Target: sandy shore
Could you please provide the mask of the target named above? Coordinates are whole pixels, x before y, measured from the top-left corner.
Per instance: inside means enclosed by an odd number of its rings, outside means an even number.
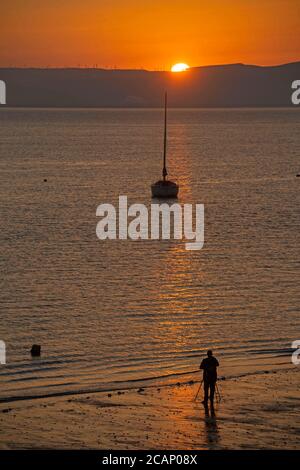
[[[199,383],[170,386],[158,388],[147,388],[142,391],[132,390],[124,392],[100,393],[55,398],[39,399],[0,404],[0,424],[1,432],[0,445],[2,449],[48,448],[145,449],[300,449],[300,394],[299,389],[300,367],[294,367],[289,369],[248,376],[237,379],[229,379],[219,382],[222,400],[215,405],[215,416],[205,411],[200,398],[197,402],[193,402]]]

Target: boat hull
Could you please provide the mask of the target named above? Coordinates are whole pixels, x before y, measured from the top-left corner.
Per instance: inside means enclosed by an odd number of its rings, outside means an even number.
[[[151,189],[152,197],[154,198],[158,198],[173,199],[178,197],[179,187],[176,183],[169,181],[163,181],[163,180],[155,183],[151,185]]]

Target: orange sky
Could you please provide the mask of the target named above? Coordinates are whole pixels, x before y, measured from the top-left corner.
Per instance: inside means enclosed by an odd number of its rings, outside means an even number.
[[[168,69],[176,62],[186,62],[191,66],[240,62],[263,65],[276,64],[300,60],[300,0],[9,0],[1,4],[0,47],[0,66],[86,66],[129,68]]]

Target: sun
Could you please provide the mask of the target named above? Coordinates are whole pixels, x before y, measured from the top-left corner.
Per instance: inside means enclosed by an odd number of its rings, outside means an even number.
[[[171,71],[174,72],[181,72],[185,71],[189,69],[189,66],[187,64],[183,63],[178,63],[176,64],[171,67]]]

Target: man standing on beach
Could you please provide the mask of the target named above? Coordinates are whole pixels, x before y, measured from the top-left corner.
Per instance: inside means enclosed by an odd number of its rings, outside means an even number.
[[[217,368],[219,364],[218,360],[213,356],[212,350],[207,350],[207,358],[203,359],[200,365],[200,369],[203,370],[204,395],[203,405],[206,405],[209,397],[212,405],[214,400],[215,389],[217,378]],[[210,390],[210,397],[208,395]]]

